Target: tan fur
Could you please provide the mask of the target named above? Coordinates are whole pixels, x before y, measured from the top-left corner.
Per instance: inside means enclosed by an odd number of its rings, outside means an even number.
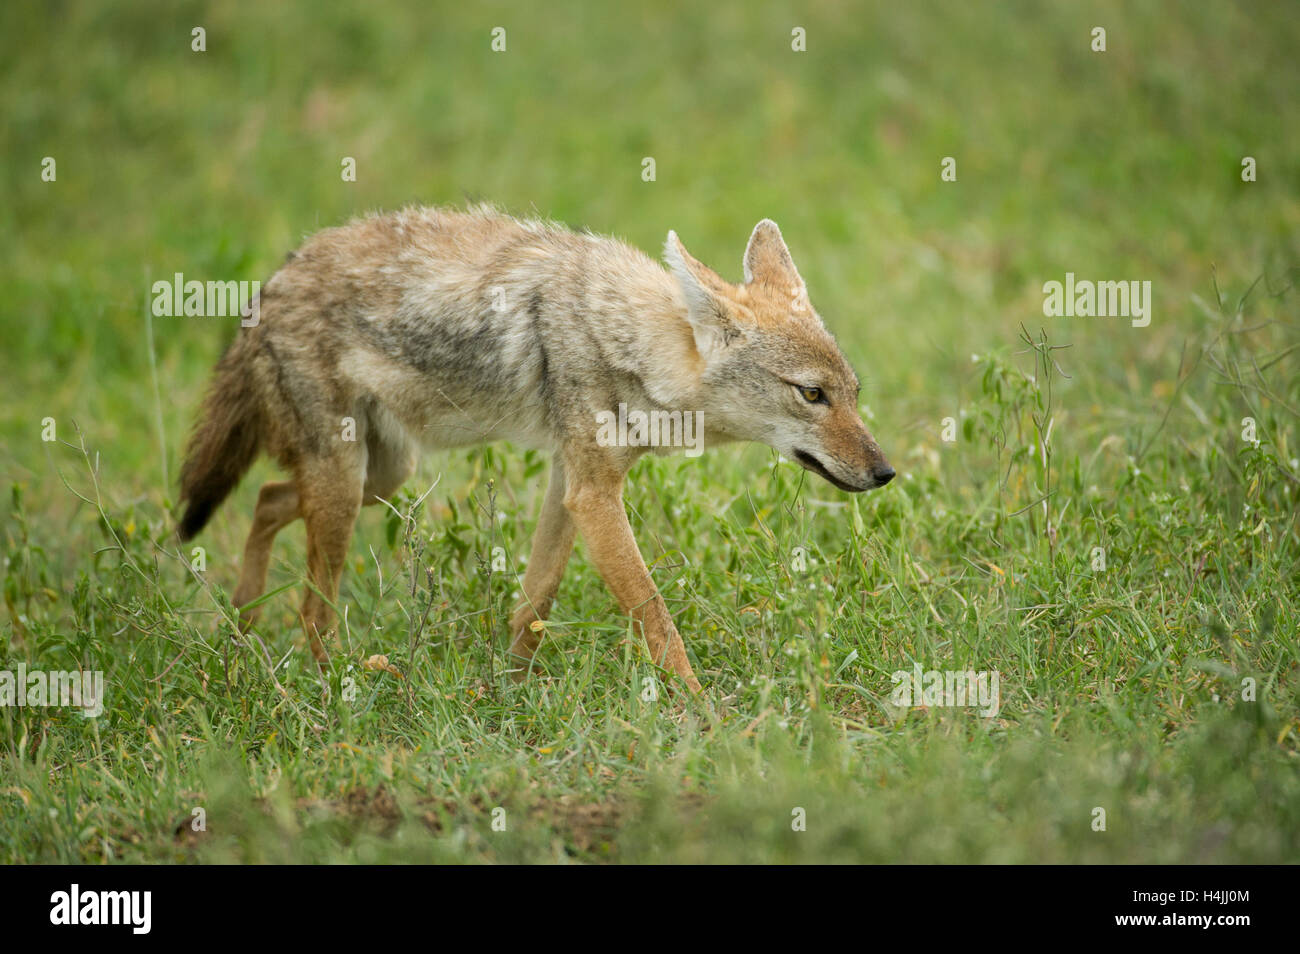
[[[639,251],[615,240],[506,216],[482,206],[465,212],[421,208],[368,218],[312,236],[263,287],[258,325],[243,329],[218,366],[182,471],[182,538],[195,535],[260,451],[274,456],[291,476],[261,488],[234,602],[245,608],[264,592],[271,545],[278,531],[300,517],[307,524],[307,590],[300,616],[314,656],[325,663],[343,566],[357,514],[364,505],[389,498],[413,472],[418,449],[463,446],[502,439],[553,453],[553,467],[512,632],[511,652],[526,674],[541,639],[531,624],[548,616],[576,537],[581,534],[594,565],[642,636],[655,662],[699,689],[683,644],[633,538],[622,502],[623,478],[646,447],[599,445],[595,415],[619,407],[700,414],[706,444],[760,439],[846,490],[865,490],[894,476],[857,413],[858,380],[820,321],[776,225],[765,219],[755,228],[743,257],[745,283],[732,284],[691,256],[673,232],[664,246],[668,272]],[[350,420],[356,440],[343,439]]]

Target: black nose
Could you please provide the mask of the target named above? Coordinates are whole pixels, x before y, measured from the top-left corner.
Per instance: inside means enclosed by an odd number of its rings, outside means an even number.
[[[887,464],[873,471],[873,476],[880,487],[890,482],[896,475],[895,470]]]

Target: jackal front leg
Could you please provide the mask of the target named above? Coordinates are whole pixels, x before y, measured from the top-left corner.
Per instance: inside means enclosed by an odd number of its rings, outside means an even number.
[[[623,505],[620,481],[609,486],[588,484],[568,487],[564,504],[585,541],[593,563],[624,611],[632,616],[643,632],[654,663],[680,675],[691,690],[699,692],[702,688],[690,666],[682,639],[673,622],[638,549]]]
[[[532,629],[533,622],[547,619],[573,546],[576,528],[564,504],[565,484],[563,464],[557,455],[553,463],[548,487],[534,536],[530,557],[523,584],[523,600],[511,620],[512,644],[510,648],[511,665],[518,667],[513,673],[515,681],[523,681],[532,667],[532,661],[541,639],[541,633]]]

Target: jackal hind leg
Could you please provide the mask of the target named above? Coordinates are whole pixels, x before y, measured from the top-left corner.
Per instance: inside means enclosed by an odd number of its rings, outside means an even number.
[[[332,638],[339,587],[352,534],[363,500],[365,463],[364,454],[358,450],[341,451],[328,458],[314,460],[300,467],[297,482],[301,512],[306,525],[308,558],[307,590],[300,614],[306,636],[314,657],[323,668],[328,663],[327,642]]]
[[[232,598],[233,603],[240,612],[240,631],[247,631],[260,612],[260,607],[247,607],[264,594],[272,545],[276,535],[300,516],[298,491],[292,481],[267,482],[260,490],[252,526],[245,547],[240,579]]]

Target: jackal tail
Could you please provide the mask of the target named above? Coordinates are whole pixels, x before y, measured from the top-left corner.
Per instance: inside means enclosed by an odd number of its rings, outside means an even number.
[[[229,347],[217,365],[197,423],[188,443],[180,479],[183,513],[178,526],[179,539],[188,541],[201,531],[217,508],[237,485],[257,456],[262,444],[262,420],[261,401],[245,357],[247,339],[241,336]]]

